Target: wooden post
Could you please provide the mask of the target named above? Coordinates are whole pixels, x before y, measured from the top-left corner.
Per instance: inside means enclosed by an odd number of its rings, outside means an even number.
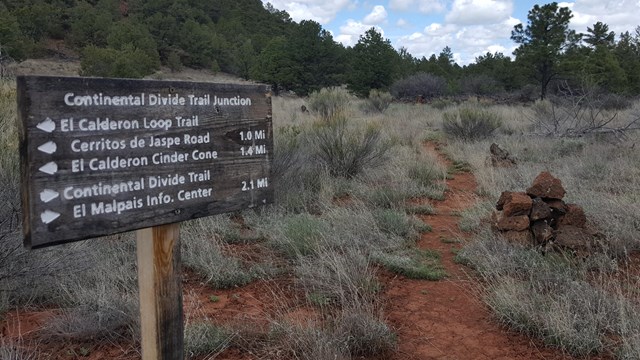
[[[180,254],[179,223],[175,223],[137,230],[137,252],[140,301],[142,360],[183,360],[183,319]]]

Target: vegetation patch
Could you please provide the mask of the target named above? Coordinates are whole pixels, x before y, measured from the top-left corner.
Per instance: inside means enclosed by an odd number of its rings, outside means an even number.
[[[498,115],[489,109],[474,107],[463,107],[455,111],[443,113],[443,129],[444,133],[456,139],[467,141],[475,141],[487,138],[493,134],[493,132],[501,126],[502,121]]]
[[[421,279],[434,281],[443,279],[447,275],[440,263],[440,255],[435,252],[427,250],[400,250],[389,253],[375,253],[372,257],[373,261],[383,266],[392,272],[397,273],[412,279]]]
[[[227,329],[208,322],[195,322],[193,323],[187,323],[184,330],[184,347],[185,353],[191,357],[198,356],[214,356],[225,350],[231,343],[235,335]]]

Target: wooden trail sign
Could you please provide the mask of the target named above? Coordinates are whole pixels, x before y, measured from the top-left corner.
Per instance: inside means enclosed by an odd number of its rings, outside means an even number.
[[[17,79],[25,247],[34,248],[137,229],[137,250],[143,360],[184,359],[183,336],[179,221],[267,204],[273,202],[273,191],[269,179],[273,151],[270,90],[267,86],[87,78],[43,77],[24,76]]]
[[[270,92],[267,86],[141,80],[24,76],[17,79],[19,119],[21,124],[20,141],[25,247],[34,248],[170,223],[267,204],[273,202],[273,191],[269,179],[273,149]]]

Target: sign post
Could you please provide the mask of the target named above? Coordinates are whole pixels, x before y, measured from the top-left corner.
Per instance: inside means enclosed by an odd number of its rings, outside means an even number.
[[[179,224],[168,224],[145,229],[137,230],[137,242],[138,276],[139,284],[142,345],[143,360],[164,359],[183,359],[183,322],[180,258]]]
[[[140,80],[23,76],[17,78],[21,163],[24,243],[27,248],[37,248],[138,229],[137,238],[143,353],[144,359],[182,359],[182,303],[180,277],[179,222],[220,213],[255,207],[273,202],[273,190],[269,180],[273,150],[270,91],[267,86]]]

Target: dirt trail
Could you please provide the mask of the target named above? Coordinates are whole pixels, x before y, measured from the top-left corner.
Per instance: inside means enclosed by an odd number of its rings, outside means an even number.
[[[499,325],[481,299],[479,286],[467,268],[454,262],[454,253],[461,245],[450,241],[466,236],[458,229],[459,212],[472,206],[478,198],[475,194],[476,183],[472,173],[463,172],[446,181],[447,189],[444,200],[432,202],[436,210],[436,215],[421,216],[423,220],[433,228],[432,232],[424,234],[418,244],[420,248],[431,249],[439,252],[448,276],[445,280],[435,281],[413,280],[398,276],[386,275],[384,296],[387,304],[385,313],[389,322],[398,332],[399,350],[393,358],[398,360],[425,359],[570,359],[557,351],[549,349],[523,335],[510,332]],[[434,143],[428,143],[424,147],[438,158],[441,163],[449,165],[449,161],[440,153]]]

